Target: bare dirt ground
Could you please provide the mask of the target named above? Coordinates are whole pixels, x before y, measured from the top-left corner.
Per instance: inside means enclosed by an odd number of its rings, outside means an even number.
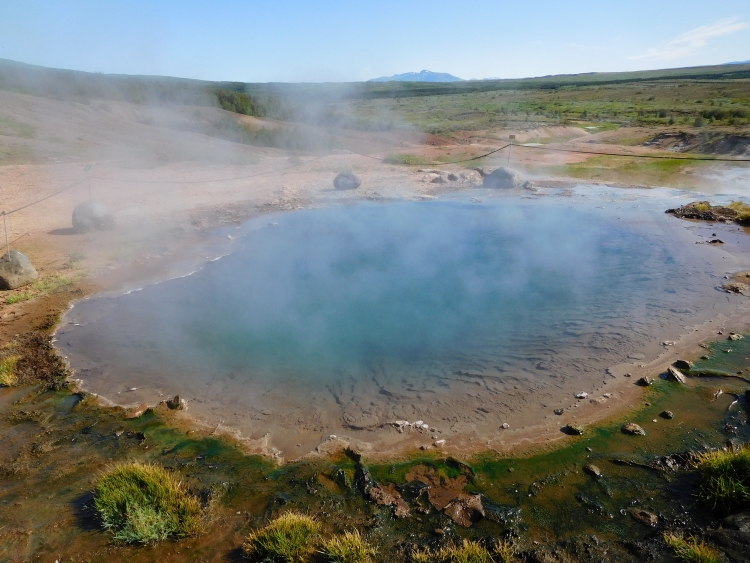
[[[471,188],[480,182],[479,175],[462,164],[438,166],[441,171],[456,173],[457,180],[436,183],[432,165],[408,167],[383,164],[379,159],[396,152],[415,154],[427,160],[470,158],[506,144],[502,138],[489,138],[485,132],[467,133],[460,143],[409,131],[377,133],[304,127],[305,135],[335,138],[342,148],[293,152],[217,139],[215,123],[236,116],[211,108],[151,108],[120,102],[94,100],[85,104],[0,92],[0,119],[5,126],[0,132],[0,191],[3,210],[13,210],[87,178],[83,167],[90,163],[91,196],[113,210],[118,226],[112,231],[78,234],[71,229],[72,208],[89,197],[88,181],[8,217],[8,234],[13,247],[27,254],[39,271],[43,283],[4,294],[0,306],[0,342],[6,343],[64,309],[70,301],[97,291],[116,290],[163,278],[226,251],[230,241],[214,233],[215,227],[238,223],[257,214],[373,199],[427,199],[443,193]],[[595,151],[630,151],[634,154],[646,154],[659,149],[641,146],[650,133],[631,129],[626,133],[588,133],[572,126],[515,132],[518,143],[553,142],[549,145]],[[551,442],[560,438],[558,419],[552,418],[489,440],[469,432],[456,438],[447,448],[457,455],[488,448],[503,450],[523,444]],[[575,405],[577,421],[585,422],[619,415],[638,400],[640,392],[631,379],[619,379],[611,401],[598,396]],[[376,440],[332,439],[311,449],[314,455],[325,455],[349,443],[373,444],[371,455],[393,455],[431,442],[425,434],[392,432]],[[548,152],[516,147],[511,164],[527,173],[544,176],[560,167],[586,161],[587,155]],[[714,333],[716,323],[683,330],[684,338],[649,362],[632,367],[633,377],[655,373]],[[351,168],[363,180],[360,190],[339,193],[331,185],[335,174]],[[249,449],[269,454],[276,452],[265,438],[246,442]],[[564,186],[572,181],[558,176],[534,180],[541,186]],[[727,327],[740,327],[747,319],[741,313],[722,319]],[[507,157],[503,151],[481,165],[505,165]],[[286,126],[242,117],[254,127]],[[704,172],[705,186],[711,187],[711,172]],[[22,296],[15,304],[4,300],[12,296]]]

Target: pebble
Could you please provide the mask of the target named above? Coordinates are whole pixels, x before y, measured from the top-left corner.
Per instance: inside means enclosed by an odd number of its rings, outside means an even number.
[[[661,417],[667,419],[673,419],[674,417],[674,415],[672,411],[671,411],[666,410],[661,413],[660,414]]]
[[[511,426],[507,423],[503,423],[502,426],[503,429],[509,429],[510,427]]]
[[[576,398],[579,399],[586,399],[584,398],[588,397],[588,393],[583,391],[577,394],[576,393]]]

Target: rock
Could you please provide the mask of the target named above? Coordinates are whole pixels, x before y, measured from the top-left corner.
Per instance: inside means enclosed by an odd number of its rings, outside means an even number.
[[[175,410],[179,409],[180,410],[185,410],[185,402],[180,395],[175,395],[174,397],[166,401],[166,405],[171,409]]]
[[[593,476],[598,478],[602,476],[602,473],[600,469],[596,465],[590,464],[588,464],[583,467],[584,471],[589,474]]]
[[[510,427],[511,426],[507,423],[503,423],[501,427],[503,429],[509,429]]]
[[[484,169],[478,169],[479,173],[483,176],[483,187],[497,189],[511,189],[520,186],[521,182],[521,178],[517,172],[509,168],[502,167],[496,169],[488,174]]]
[[[113,216],[107,207],[102,203],[95,201],[87,201],[76,206],[73,212],[72,220],[73,228],[78,232],[87,232],[95,230],[108,230],[114,228],[115,224]]]
[[[531,182],[527,180],[521,186],[522,189],[532,191],[538,191],[531,183]]]
[[[352,489],[351,483],[347,474],[343,468],[337,468],[332,474],[332,480],[340,487],[344,490],[348,491]]]
[[[703,220],[708,221],[726,221],[733,222],[738,218],[739,214],[736,210],[728,207],[720,206],[713,206],[707,201],[698,201],[676,208],[666,210],[666,213],[672,214],[678,217]]]
[[[132,411],[125,417],[128,419],[133,419],[138,418],[144,414],[149,408],[146,403],[142,403],[142,404]]]
[[[644,510],[636,509],[630,509],[628,512],[633,519],[642,524],[648,527],[655,527],[658,523],[658,515],[648,512]]]
[[[708,241],[708,244],[718,245],[719,244],[724,244],[724,240],[723,242],[722,240],[717,238],[718,239],[712,239]]]
[[[462,494],[453,500],[445,507],[443,512],[457,524],[465,527],[469,527],[474,523],[480,520],[486,515],[482,504],[480,495],[472,495]]]
[[[728,340],[733,341],[735,341],[743,339],[745,337],[742,335],[737,333],[731,332],[728,337]]]
[[[587,392],[581,392],[576,394],[576,398],[579,399],[584,399],[589,396]]]
[[[633,435],[638,435],[645,436],[646,434],[644,429],[638,425],[634,423],[627,423],[621,427],[621,431],[626,434]]]
[[[672,366],[668,366],[668,379],[679,383],[685,385],[687,384],[686,378],[679,370]]]
[[[432,444],[436,447],[443,447],[441,446],[445,445],[446,441],[445,439],[439,439],[441,440],[437,440]]]
[[[15,250],[11,250],[0,258],[0,290],[7,290],[15,289],[27,285],[38,278],[37,272],[27,257],[22,253]]]
[[[654,381],[651,377],[648,376],[644,376],[638,380],[636,384],[640,386],[648,386],[652,385]]]
[[[674,418],[674,414],[672,411],[666,410],[661,413],[660,414],[661,417],[667,419],[672,419]]]
[[[459,178],[455,174],[451,173],[449,175],[448,173],[447,179],[450,181],[457,181]]]
[[[693,363],[685,360],[678,359],[672,364],[676,369],[683,370],[689,370],[693,368]]]
[[[564,432],[571,435],[584,435],[584,429],[583,425],[575,424],[571,423],[566,425],[563,429]]]
[[[348,190],[357,189],[361,184],[361,180],[355,175],[351,171],[346,171],[341,173],[336,176],[333,182],[334,188],[338,190]]]
[[[564,409],[560,408],[559,408],[552,411],[557,415],[562,415],[564,413]]]
[[[378,505],[391,506],[393,510],[394,514],[397,518],[405,518],[410,516],[410,510],[408,505],[404,500],[401,495],[396,489],[395,485],[391,484],[385,487],[381,487],[375,486],[371,488],[368,494],[369,498]]]
[[[738,282],[730,282],[722,285],[721,287],[724,291],[728,293],[745,294],[748,289],[748,285],[744,283]]]
[[[437,176],[431,180],[431,183],[442,184],[446,183],[447,182],[443,177],[439,176]]]
[[[726,527],[737,530],[746,534],[750,534],[750,511],[745,513],[741,513],[729,516],[723,519],[722,522]]]

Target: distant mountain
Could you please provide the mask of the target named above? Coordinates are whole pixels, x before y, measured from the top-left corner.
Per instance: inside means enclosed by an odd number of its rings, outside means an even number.
[[[737,61],[726,63],[723,64],[727,65],[735,65],[750,64],[750,60],[745,60],[747,61]]]
[[[420,82],[455,82],[464,81],[462,79],[447,73],[438,73],[427,70],[423,70],[420,72],[410,72],[402,74],[399,74],[388,77],[381,77],[372,79],[367,82],[403,82],[407,81]]]

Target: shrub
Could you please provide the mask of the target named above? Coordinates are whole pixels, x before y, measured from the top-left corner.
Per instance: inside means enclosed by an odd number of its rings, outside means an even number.
[[[360,535],[359,531],[355,530],[352,532],[346,532],[341,536],[335,536],[324,543],[321,551],[332,563],[369,563],[377,551]]]
[[[16,372],[16,367],[18,362],[21,358],[21,356],[13,355],[0,360],[0,386],[12,387],[16,384],[18,380]]]
[[[750,503],[750,447],[740,447],[732,449],[708,452],[701,454],[698,461],[698,468],[701,474],[701,479],[698,497],[713,509],[723,513],[728,513],[736,508]]]
[[[720,558],[718,552],[709,546],[704,541],[693,538],[685,540],[682,535],[677,535],[665,532],[664,539],[667,545],[673,549],[677,557],[688,563],[720,563]]]
[[[171,538],[179,538],[197,534],[202,530],[203,522],[200,500],[189,493],[177,478],[160,466],[132,462],[114,466],[105,472],[100,479],[95,492],[95,505],[105,528],[111,531],[116,539],[128,543],[153,543]]]
[[[319,538],[321,526],[316,520],[309,516],[291,512],[286,512],[270,522],[267,526],[249,534],[243,546],[243,550],[248,557],[254,560],[268,560],[281,563],[303,563],[315,550],[315,545]]]

